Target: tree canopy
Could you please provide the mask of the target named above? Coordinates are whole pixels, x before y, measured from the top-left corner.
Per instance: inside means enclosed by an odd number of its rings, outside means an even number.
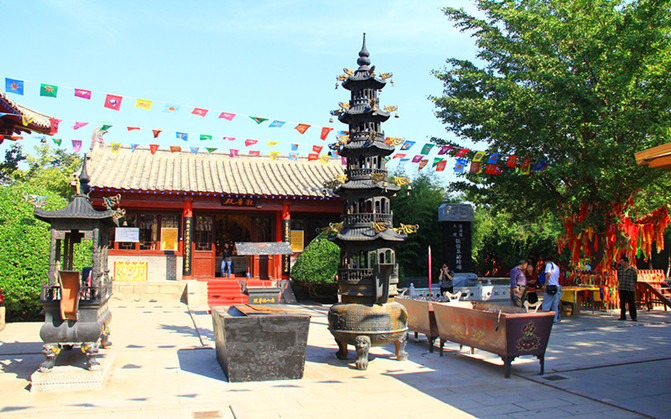
[[[478,47],[477,62],[454,58],[447,59],[447,67],[434,73],[444,84],[444,95],[432,97],[438,116],[452,132],[475,143],[486,143],[486,152],[529,157],[546,163],[546,168],[526,176],[511,168],[503,167],[500,175],[466,174],[466,180],[453,184],[454,190],[467,191],[467,197],[478,203],[506,211],[519,220],[537,220],[548,212],[571,222],[565,237],[579,237],[583,231],[590,239],[580,241],[581,249],[624,246],[628,239],[622,230],[622,217],[644,215],[667,199],[670,174],[637,166],[634,159],[635,152],[671,141],[671,1],[665,0],[476,0],[482,18],[449,7],[443,10],[460,30],[472,33]]]

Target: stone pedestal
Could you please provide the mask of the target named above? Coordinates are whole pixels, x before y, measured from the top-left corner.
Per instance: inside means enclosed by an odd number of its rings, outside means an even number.
[[[310,317],[309,315],[283,309],[278,306],[267,306],[271,311],[264,311],[263,307],[255,311],[253,306],[241,306],[245,313],[234,306],[219,306],[212,308],[212,314],[217,360],[230,382],[260,381],[290,379],[299,379],[303,377]]]
[[[58,358],[56,365],[50,372],[43,373],[38,370],[30,376],[31,383],[30,392],[59,392],[89,390],[101,390],[110,373],[114,358],[114,354],[110,352],[98,356],[98,361],[100,364],[100,368],[92,371],[86,370],[86,357],[79,349],[75,348],[71,350],[64,350]]]

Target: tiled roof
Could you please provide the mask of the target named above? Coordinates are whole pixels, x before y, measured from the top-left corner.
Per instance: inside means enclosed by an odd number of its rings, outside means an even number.
[[[48,134],[51,130],[50,116],[33,110],[17,103],[12,100],[4,93],[0,91],[0,112],[14,115],[3,115],[0,119],[7,119],[14,122],[8,124],[0,123],[0,127],[11,125],[14,132],[19,133],[23,131],[29,132],[34,131],[44,134]],[[22,125],[21,116],[24,116],[30,120],[27,126]]]
[[[148,191],[171,191],[259,195],[323,197],[324,182],[333,180],[336,176],[345,173],[339,157],[326,163],[299,158],[296,162],[282,156],[273,161],[268,157],[245,156],[230,157],[228,153],[216,152],[210,153],[174,152],[158,149],[153,156],[147,147],[139,147],[132,151],[129,146],[122,145],[116,154],[109,145],[102,143],[94,143],[90,153],[87,167],[90,178],[90,186],[97,189],[106,188]]]

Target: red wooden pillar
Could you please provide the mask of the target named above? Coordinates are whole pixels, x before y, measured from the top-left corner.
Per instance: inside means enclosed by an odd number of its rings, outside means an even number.
[[[183,215],[183,279],[192,279],[193,249],[193,237],[194,227],[193,206],[192,197],[186,197],[184,202]]]
[[[290,238],[291,227],[290,204],[288,200],[283,201],[282,214],[282,238],[284,242],[290,243],[291,237]],[[282,255],[282,279],[289,279],[290,269],[290,261],[291,255]]]

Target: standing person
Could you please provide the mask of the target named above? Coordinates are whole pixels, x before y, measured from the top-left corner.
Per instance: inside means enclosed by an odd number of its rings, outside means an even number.
[[[228,242],[224,244],[223,255],[221,266],[222,277],[229,278],[232,274],[232,267],[231,269],[232,262],[232,250],[231,246]]]
[[[542,310],[547,311],[555,311],[554,323],[561,322],[561,317],[559,309],[559,303],[561,300],[562,288],[559,282],[560,270],[558,266],[554,261],[553,258],[546,258],[547,263],[545,267],[545,285],[543,286],[544,294],[542,305]]]
[[[5,308],[4,297],[1,287],[0,290],[0,331],[2,331],[5,327],[6,322],[5,317]]]
[[[523,307],[523,304],[526,299],[527,281],[524,273],[527,266],[527,260],[520,260],[517,266],[511,270],[510,275],[511,297],[511,301],[514,306]]]
[[[629,259],[625,256],[622,256],[619,262],[617,270],[618,276],[618,291],[620,302],[620,318],[617,320],[626,320],[625,304],[629,306],[629,313],[632,321],[637,321],[635,290],[637,279],[637,270],[629,263]]]
[[[440,291],[441,297],[445,291],[450,292],[448,293],[453,293],[453,274],[450,270],[446,264],[443,264],[439,275]]]
[[[527,280],[527,299],[529,303],[534,304],[538,302],[538,296],[536,292],[538,275],[537,276],[537,271],[535,271],[533,263],[528,263],[525,273],[525,276]]]

